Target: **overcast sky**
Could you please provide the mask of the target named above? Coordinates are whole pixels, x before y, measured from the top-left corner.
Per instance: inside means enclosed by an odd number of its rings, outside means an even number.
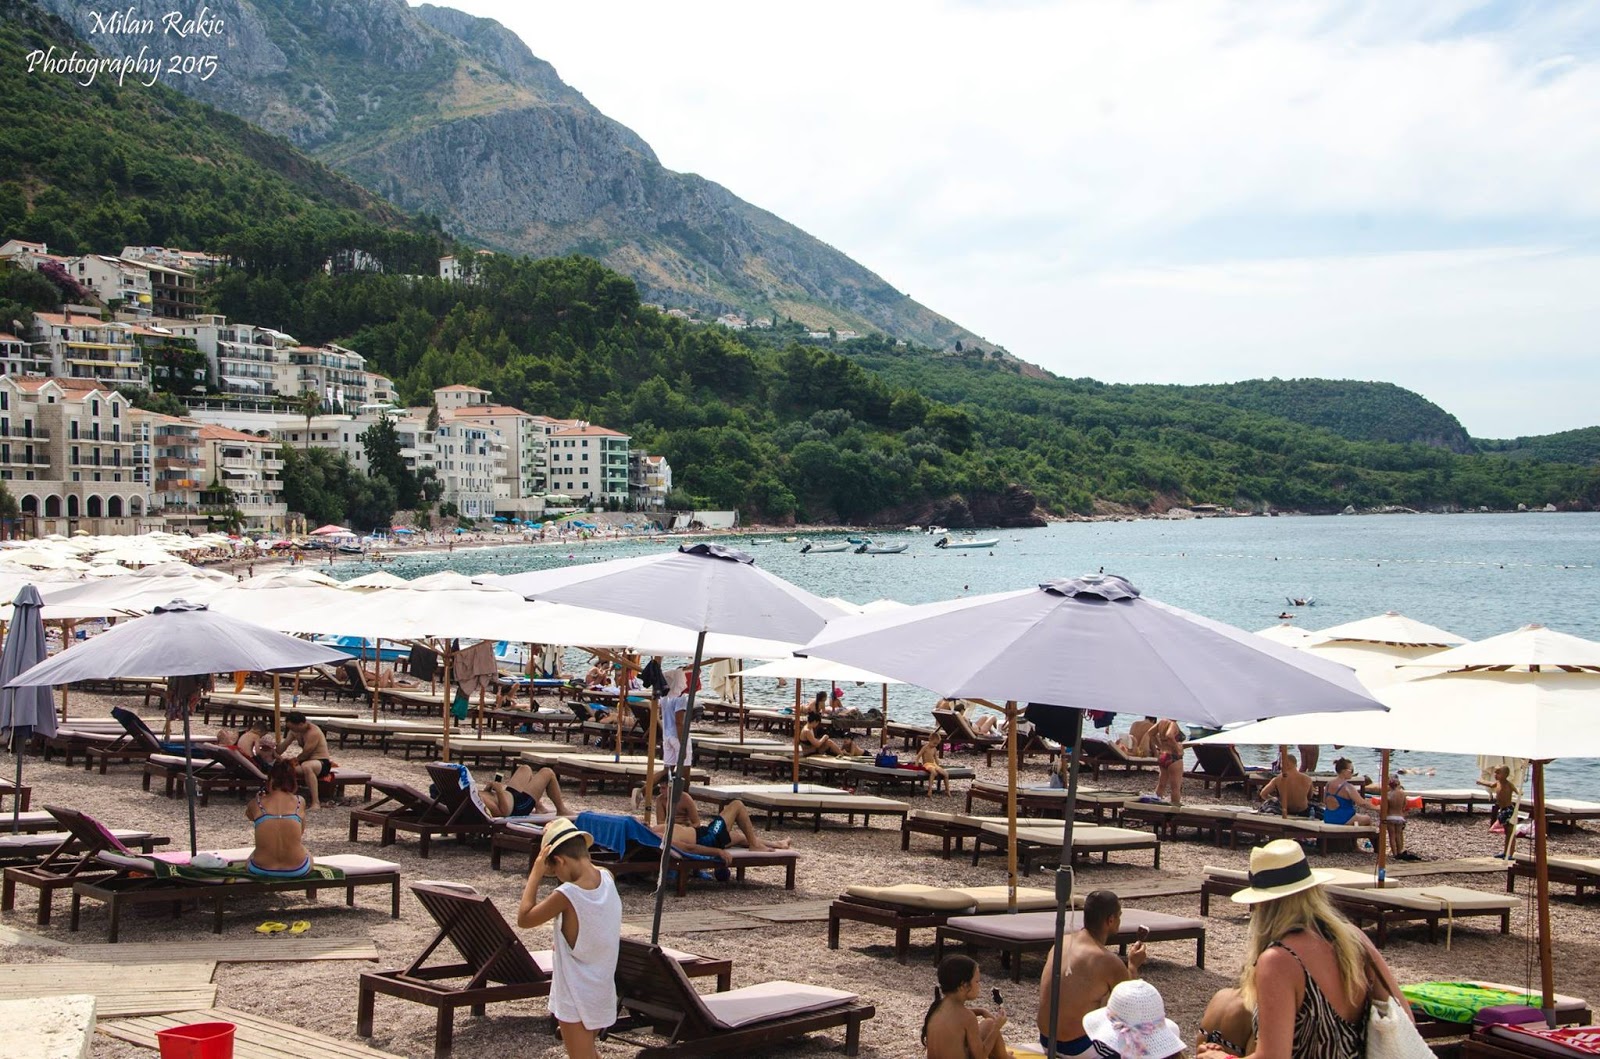
[[[1161,2],[889,0],[584,0],[450,0],[450,5],[502,21],[602,111],[640,133],[669,168],[702,174],[844,251],[934,310],[1056,373],[1115,381],[1205,382],[1269,376],[1382,379],[1416,389],[1456,414],[1476,437],[1540,433],[1600,423],[1594,407],[1600,362],[1600,4],[1421,2]]]

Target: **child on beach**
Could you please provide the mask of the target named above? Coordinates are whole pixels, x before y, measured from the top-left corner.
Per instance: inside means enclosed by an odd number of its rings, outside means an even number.
[[[529,875],[518,910],[517,926],[527,929],[556,919],[553,935],[553,966],[548,1008],[557,1021],[568,1059],[597,1059],[596,1034],[616,1022],[618,1002],[614,979],[620,943],[622,907],[612,874],[592,864],[589,851],[593,838],[564,817],[546,826],[541,846]],[[542,901],[537,894],[545,873],[554,874],[560,884]]]
[[[1477,785],[1484,787],[1493,795],[1495,808],[1491,816],[1491,831],[1502,833],[1512,827],[1516,813],[1518,790],[1510,781],[1510,770],[1507,765],[1496,766],[1491,780],[1478,780]]]
[[[949,793],[948,774],[941,764],[940,754],[941,734],[936,730],[927,737],[917,753],[916,762],[923,766],[929,777],[928,796],[930,800],[936,788],[942,788],[945,793]]]
[[[921,1038],[927,1059],[1008,1059],[1009,1053],[1001,1033],[1007,1020],[1003,1009],[992,1014],[980,1008],[969,1008],[967,1004],[980,996],[980,974],[978,966],[970,957],[955,955],[946,958],[939,964],[934,1000],[925,1017]]]
[[[1405,850],[1405,828],[1408,809],[1408,797],[1399,776],[1393,776],[1388,781],[1389,787],[1384,797],[1383,814],[1383,824],[1389,845],[1395,857],[1401,860],[1417,860],[1418,856]]]

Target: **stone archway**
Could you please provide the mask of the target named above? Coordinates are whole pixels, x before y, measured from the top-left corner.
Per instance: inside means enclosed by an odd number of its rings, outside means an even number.
[[[45,516],[52,518],[60,517],[61,513],[61,498],[58,496],[49,496],[45,498]]]
[[[107,500],[107,517],[114,518],[122,518],[124,513],[123,500],[121,496],[113,495]]]
[[[72,518],[76,518],[80,516],[81,511],[80,498],[75,495],[67,496],[67,517]]]
[[[31,494],[24,494],[19,501],[19,509],[23,514],[28,515],[37,516],[39,512],[39,498]]]
[[[98,495],[93,494],[86,498],[85,507],[85,511],[86,517],[93,518],[99,518],[103,517],[103,499]]]

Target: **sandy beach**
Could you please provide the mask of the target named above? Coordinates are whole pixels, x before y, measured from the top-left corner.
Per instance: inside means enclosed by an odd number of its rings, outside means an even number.
[[[863,1027],[862,1055],[919,1057],[918,1031],[933,988],[932,931],[916,932],[908,966],[893,962],[888,931],[846,922],[839,950],[828,950],[824,921],[775,924],[747,916],[751,928],[662,934],[667,945],[734,961],[734,986],[787,977],[856,991],[877,1005],[877,1016]],[[695,885],[686,898],[668,898],[669,911],[708,910],[833,899],[852,882],[993,885],[1005,881],[1004,856],[941,859],[932,840],[914,837],[911,852],[901,853],[898,826],[876,821],[870,828],[787,826],[779,831],[802,852],[796,891],[786,892],[775,874],[755,872],[744,886]],[[219,963],[217,1003],[354,1040],[357,976],[370,962]],[[1489,919],[1458,922],[1450,945],[1428,942],[1425,928],[1401,927],[1384,950],[1402,981],[1472,976],[1510,983],[1537,983],[1531,883],[1520,883],[1510,937],[1499,936]],[[264,946],[295,944],[292,938],[258,937],[252,928],[264,919],[309,919],[313,938],[368,938],[379,948],[381,967],[405,966],[431,937],[433,923],[407,892],[397,921],[374,891],[359,893],[352,910],[331,893],[315,904],[284,895],[277,903],[243,902],[225,920],[223,937]],[[137,766],[113,766],[106,777],[30,757],[24,764],[36,808],[57,803],[87,810],[113,827],[141,827],[169,835],[181,849],[187,830],[183,801],[141,791]],[[329,806],[313,818],[307,844],[317,854],[357,852],[397,861],[407,882],[442,878],[471,884],[492,897],[510,919],[525,878],[518,869],[491,871],[486,846],[439,841],[426,861],[407,838],[383,851],[370,829],[356,845],[346,841],[347,807]],[[1145,975],[1165,995],[1169,1014],[1192,1040],[1205,1001],[1238,974],[1246,923],[1242,908],[1214,902],[1208,925],[1206,970],[1194,969],[1192,941],[1152,945]],[[542,1000],[491,1007],[487,1019],[458,1014],[454,1054],[481,1059],[520,1059],[563,1054],[547,1027]],[[1245,866],[1248,854],[1190,839],[1163,843],[1161,870],[1154,871],[1149,852],[1132,852],[1079,868],[1078,889],[1198,875],[1206,864]],[[1591,910],[1556,886],[1553,915],[1558,990],[1580,996],[1600,978],[1600,945]],[[1428,861],[1486,855],[1498,842],[1482,812],[1411,819],[1408,844]],[[5,924],[64,944],[63,949],[5,945],[5,959],[15,963],[72,959],[72,944],[103,942],[106,919],[101,907],[86,901],[81,934],[68,932],[65,897],[50,928],[35,927],[33,895],[25,890]],[[380,997],[372,1046],[398,1055],[426,1059],[432,1055],[433,1012],[423,1007]],[[1013,1016],[1006,1037],[1017,1043],[1033,1039],[1040,958],[1027,958],[1021,984],[1010,984],[993,952],[979,955],[985,979],[1002,988]],[[124,917],[124,942],[209,940],[209,919],[194,911],[175,921],[163,912]],[[239,801],[225,796],[198,810],[201,847],[249,846],[252,834]],[[334,750],[340,764],[426,787],[423,763],[354,747]],[[1556,829],[1551,850],[1562,855],[1600,856],[1600,832]],[[1137,908],[1197,917],[1197,895],[1135,901]],[[622,883],[625,915],[648,914],[652,894],[644,883]],[[95,1056],[147,1059],[154,1053],[98,1036]],[[73,694],[73,716],[99,715],[120,697]],[[841,1036],[817,1035],[781,1054],[820,1055],[838,1049]],[[1499,892],[1504,886],[1498,874],[1423,878]],[[623,795],[571,796],[574,805],[603,811],[627,811]],[[966,784],[958,781],[954,795],[912,799],[912,805],[959,810]],[[1371,867],[1372,853],[1314,857],[1318,866]],[[1102,776],[1095,783],[1105,789],[1148,790],[1151,778]],[[981,753],[951,757],[976,768],[981,778],[1004,781],[1004,767],[986,768]],[[525,932],[528,948],[548,948],[548,930]],[[607,1056],[632,1056],[634,1047],[614,1041],[601,1046]],[[1043,781],[1042,764],[1024,769],[1023,783]],[[1187,801],[1202,802],[1197,782]],[[1049,885],[1034,875],[1024,885]],[[485,781],[492,769],[474,770]]]

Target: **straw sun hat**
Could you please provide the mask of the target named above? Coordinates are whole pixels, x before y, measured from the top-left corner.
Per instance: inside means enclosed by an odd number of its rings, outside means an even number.
[[[541,841],[542,847],[553,850],[575,835],[580,836],[584,839],[586,848],[592,846],[594,841],[592,835],[577,828],[573,821],[563,817],[555,820],[545,826]]]
[[[1086,1035],[1113,1050],[1124,1059],[1166,1059],[1184,1052],[1185,1046],[1176,1023],[1166,1017],[1163,999],[1155,987],[1141,978],[1119,983],[1111,992],[1106,1006],[1088,1013],[1082,1018]]]
[[[1232,895],[1234,903],[1253,904],[1271,901],[1324,884],[1334,877],[1328,873],[1312,870],[1307,862],[1304,851],[1297,842],[1280,838],[1252,850],[1249,868],[1250,886]]]

